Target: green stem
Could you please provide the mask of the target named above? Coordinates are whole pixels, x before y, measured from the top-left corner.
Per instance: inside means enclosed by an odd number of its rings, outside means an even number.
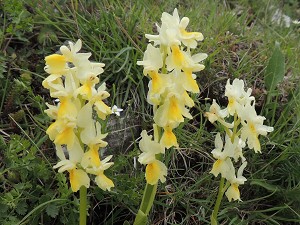
[[[157,182],[155,185],[151,185],[147,183],[145,189],[144,194],[140,208],[140,210],[144,212],[147,216],[148,215],[153,204],[153,203],[157,189]]]
[[[86,225],[87,215],[87,188],[85,186],[81,186],[80,189],[80,223],[78,224],[82,225]]]
[[[218,224],[217,217],[221,202],[222,199],[224,194],[224,186],[225,178],[221,177],[220,181],[218,194],[216,202],[214,208],[213,212],[211,216],[211,225],[216,225]]]
[[[147,223],[147,217],[150,211],[154,201],[155,196],[157,189],[157,182],[155,185],[151,185],[148,183],[147,183],[144,191],[143,198],[141,203],[140,208],[134,222],[134,225],[143,225]]]
[[[157,190],[157,183],[154,185],[147,183],[145,188],[140,208],[135,218],[134,225],[144,225],[146,224],[148,220],[147,217],[152,207]],[[155,124],[153,125],[154,133],[154,140],[158,143],[161,135],[161,129]],[[162,156],[161,154],[157,154],[156,157],[159,160],[161,160]],[[154,110],[156,109],[155,107]]]

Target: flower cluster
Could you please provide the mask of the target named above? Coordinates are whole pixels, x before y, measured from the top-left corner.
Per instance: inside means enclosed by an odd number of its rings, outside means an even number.
[[[114,185],[112,181],[104,175],[104,171],[110,167],[113,163],[108,161],[113,157],[109,156],[103,160],[100,160],[99,153],[99,148],[107,146],[107,142],[103,141],[107,134],[101,134],[101,124],[93,119],[93,112],[94,110],[101,119],[105,119],[107,115],[112,113],[110,108],[102,101],[109,96],[104,83],[96,89],[99,80],[98,75],[103,73],[104,64],[91,62],[88,60],[92,53],[79,53],[82,45],[81,39],[74,44],[70,41],[68,46],[64,45],[60,47],[60,54],[53,54],[45,57],[46,64],[45,71],[50,74],[42,83],[44,87],[50,90],[51,97],[56,98],[58,103],[57,105],[53,105],[47,104],[48,108],[45,112],[55,121],[49,127],[46,132],[54,143],[56,147],[57,155],[60,160],[53,168],[59,168],[58,172],[68,171],[73,192],[77,192],[81,186],[89,187],[90,181],[88,174],[95,174],[95,180],[98,186],[104,190],[110,190]]]
[[[243,155],[242,149],[247,145],[249,149],[254,149],[255,153],[261,152],[260,142],[258,138],[259,135],[267,135],[267,133],[273,131],[273,128],[262,124],[266,117],[257,115],[255,108],[255,98],[251,94],[252,90],[249,88],[245,93],[244,86],[244,81],[237,79],[233,79],[232,85],[228,79],[226,86],[225,95],[228,99],[228,104],[225,109],[221,109],[214,99],[209,111],[205,113],[205,115],[211,123],[218,122],[223,126],[226,132],[225,141],[225,145],[223,142],[220,133],[217,134],[215,140],[215,148],[212,152],[213,156],[216,160],[211,171],[214,176],[218,176],[218,173],[230,183],[230,185],[225,194],[230,202],[232,200],[240,200],[240,194],[238,186],[245,183],[246,179],[242,174],[247,164],[246,159]],[[241,165],[236,173],[233,162],[237,163],[240,161]],[[231,116],[234,117],[233,122],[229,123],[224,120]]]
[[[157,27],[159,34],[155,35],[146,34],[146,38],[154,44],[149,43],[144,54],[143,60],[136,63],[144,66],[143,74],[150,78],[147,100],[149,104],[153,105],[154,111],[154,120],[155,124],[154,128],[163,129],[162,136],[157,138],[154,137],[154,142],[143,130],[140,145],[142,153],[139,158],[139,162],[147,165],[146,170],[146,179],[148,183],[153,184],[157,183],[159,179],[163,182],[167,172],[165,165],[156,159],[157,154],[164,154],[164,149],[174,146],[178,146],[177,139],[173,131],[180,123],[184,121],[184,117],[191,119],[193,118],[188,109],[194,106],[194,102],[187,92],[199,93],[199,89],[194,72],[203,71],[204,65],[200,63],[207,57],[207,54],[201,53],[191,55],[191,49],[197,48],[197,41],[203,41],[203,35],[198,32],[189,32],[185,30],[190,20],[186,17],[180,19],[176,8],[172,15],[164,12],[161,18],[162,25]]]

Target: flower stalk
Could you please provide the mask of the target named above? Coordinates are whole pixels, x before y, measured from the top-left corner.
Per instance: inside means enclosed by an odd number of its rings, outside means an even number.
[[[149,213],[153,204],[159,179],[162,183],[166,181],[167,169],[163,161],[165,150],[175,147],[179,147],[176,136],[173,131],[178,127],[180,123],[184,122],[184,118],[193,118],[188,109],[194,106],[194,102],[187,92],[199,93],[199,87],[196,81],[196,75],[192,73],[204,70],[204,65],[200,63],[207,57],[206,53],[199,53],[191,56],[191,49],[197,48],[197,41],[203,41],[203,35],[198,32],[189,32],[185,30],[190,20],[186,17],[180,19],[176,8],[172,15],[164,12],[161,18],[162,23],[160,28],[157,24],[159,35],[154,35],[146,34],[146,38],[152,43],[148,44],[142,61],[138,61],[137,64],[144,66],[143,74],[149,78],[149,90],[147,96],[147,102],[153,106],[154,120],[153,128],[154,132],[154,140],[152,140],[152,135],[148,135],[145,129],[142,131],[139,146],[142,152],[139,157],[138,161],[142,164],[146,165],[146,185],[141,205],[136,217],[134,224],[145,224]]]
[[[87,188],[85,186],[81,186],[80,189],[80,216],[79,220],[80,220],[79,224],[82,225],[86,225],[87,217]]]
[[[212,215],[211,216],[211,225],[216,225],[218,224],[217,219],[217,217],[220,206],[224,193],[225,192],[224,189],[225,178],[221,177],[220,181],[218,194],[213,211]]]
[[[223,141],[220,133],[217,134],[215,140],[215,148],[212,152],[213,156],[216,160],[213,165],[211,172],[216,178],[221,173],[221,177],[218,195],[216,200],[214,209],[211,216],[211,224],[214,225],[218,224],[217,217],[221,201],[224,194],[228,197],[228,201],[237,200],[241,201],[239,188],[239,186],[248,180],[242,175],[247,163],[246,159],[243,155],[243,150],[247,145],[249,149],[254,149],[255,152],[261,152],[261,148],[258,136],[261,135],[267,135],[267,133],[273,131],[273,127],[263,125],[264,117],[258,116],[255,110],[255,98],[251,96],[252,90],[249,88],[245,93],[244,86],[244,81],[235,78],[231,85],[229,79],[227,82],[225,91],[225,95],[228,99],[228,104],[225,109],[221,109],[214,99],[209,111],[205,113],[205,115],[211,123],[218,122],[224,127],[225,133],[225,144]],[[229,123],[226,121],[229,116],[233,116],[233,122]],[[237,173],[234,164],[239,167]],[[224,184],[226,179],[226,186]]]
[[[87,189],[90,185],[90,176],[94,177],[95,181],[99,188],[110,191],[114,184],[103,172],[114,164],[108,161],[113,157],[109,156],[104,159],[100,159],[99,149],[105,147],[108,143],[103,140],[107,135],[102,133],[100,123],[94,119],[96,114],[101,120],[105,120],[108,115],[112,113],[111,108],[106,105],[104,101],[110,95],[106,90],[105,82],[99,86],[100,78],[97,76],[104,72],[103,68],[105,64],[88,61],[92,53],[79,53],[82,45],[81,39],[74,43],[70,42],[60,47],[60,54],[53,54],[45,57],[46,64],[45,71],[50,75],[43,81],[42,85],[50,91],[50,96],[55,99],[56,105],[47,104],[48,108],[45,112],[54,121],[48,128],[46,132],[55,145],[57,155],[60,160],[54,167],[61,173],[67,171],[69,175],[70,185],[73,192],[80,190],[80,225],[86,224],[87,206]]]

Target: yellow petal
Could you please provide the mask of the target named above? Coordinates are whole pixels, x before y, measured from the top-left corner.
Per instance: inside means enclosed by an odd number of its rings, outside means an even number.
[[[236,109],[237,102],[236,102],[235,98],[231,97],[228,97],[228,104],[227,106],[229,114],[232,115],[235,113]]]
[[[58,113],[57,114],[58,118],[66,118],[64,117],[71,118],[75,118],[77,115],[77,110],[76,106],[72,101],[70,98],[61,98],[60,100],[60,104],[58,109]]]
[[[84,99],[91,99],[92,95],[92,84],[87,82],[88,83],[84,83],[81,87],[77,89],[77,93],[81,95],[81,97],[82,95]]]
[[[99,155],[98,148],[96,145],[92,145],[94,146],[91,146],[90,150],[85,153],[84,154],[81,165],[85,168],[90,166],[93,167],[99,167],[101,163],[100,164],[100,159]]]
[[[234,200],[240,200],[240,192],[238,188],[238,185],[234,183],[235,184],[231,184],[231,185],[227,190],[225,194],[227,197],[229,202],[231,202],[232,198]]]
[[[62,132],[57,135],[54,141],[55,144],[60,145],[66,144],[68,148],[68,150],[71,150],[74,143],[75,138],[75,134],[73,128],[71,127],[66,127]]]
[[[97,101],[93,104],[95,105],[95,109],[100,119],[101,118],[103,120],[105,120],[106,116],[112,113],[111,109],[102,101]]]
[[[173,45],[172,47],[171,45],[172,55],[172,60],[174,64],[176,69],[180,69],[185,66],[182,65],[186,64],[185,62],[185,58],[178,45]]]
[[[156,163],[155,162],[148,164],[146,167],[146,179],[147,183],[148,183],[152,185],[156,184],[158,182],[160,170],[159,165]]]
[[[183,122],[183,117],[181,113],[181,110],[179,106],[178,100],[175,96],[171,96],[173,97],[170,97],[170,100],[168,114],[168,119],[172,121],[179,122]]]
[[[148,73],[152,80],[152,90],[153,94],[161,93],[160,92],[162,89],[163,91],[163,82],[161,78],[157,72],[155,71],[149,71],[149,73]]]
[[[71,188],[73,192],[77,192],[80,188],[82,186],[87,186],[85,187],[89,188],[90,179],[89,178],[87,174],[87,173],[80,169],[75,169],[77,168],[70,170],[69,171],[70,178]]]
[[[184,88],[188,91],[195,93],[199,93],[200,92],[199,87],[195,79],[193,79],[192,74],[192,70],[190,69],[185,69],[184,71],[185,77],[184,84]]]
[[[59,121],[56,121],[50,125],[46,131],[46,132],[49,136],[50,140],[54,141],[53,140],[55,139],[59,132],[58,131],[58,127],[60,126]]]
[[[170,126],[166,126],[164,129],[164,132],[161,139],[161,143],[167,148],[169,148],[173,146],[178,146],[177,139]]]
[[[223,162],[223,160],[218,159],[218,161],[217,159],[213,165],[213,167],[211,171],[209,172],[212,173],[216,178],[221,171],[219,170],[221,170],[221,166]]]
[[[113,181],[106,176],[102,173],[101,173],[96,176],[95,180],[97,184],[101,189],[105,191],[106,190],[110,191],[111,188],[115,186],[114,185]]]
[[[53,74],[60,74],[64,73],[66,66],[66,60],[65,56],[57,54],[53,54],[46,57],[45,56],[46,65],[47,65],[45,69],[48,73]]]

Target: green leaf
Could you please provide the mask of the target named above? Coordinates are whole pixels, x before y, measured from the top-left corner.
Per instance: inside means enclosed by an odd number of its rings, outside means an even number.
[[[281,52],[280,47],[278,42],[275,43],[275,48],[271,57],[266,68],[265,77],[265,84],[268,91],[271,92],[275,89],[277,84],[283,80],[285,72],[285,59],[283,53]]]
[[[273,192],[278,191],[281,189],[278,186],[267,183],[265,180],[252,180],[250,184],[251,185],[257,185],[262,187],[269,191]]]
[[[124,221],[123,225],[130,225],[130,224],[127,220],[125,221]]]
[[[59,212],[59,207],[55,204],[48,204],[46,208],[46,212],[50,217],[55,218],[56,218]]]
[[[134,223],[134,225],[146,225],[147,223],[147,219],[148,221],[147,215],[145,214],[140,210],[139,210],[136,216]]]
[[[16,207],[16,212],[20,215],[25,215],[27,211],[28,206],[25,201],[22,201],[18,203]]]

